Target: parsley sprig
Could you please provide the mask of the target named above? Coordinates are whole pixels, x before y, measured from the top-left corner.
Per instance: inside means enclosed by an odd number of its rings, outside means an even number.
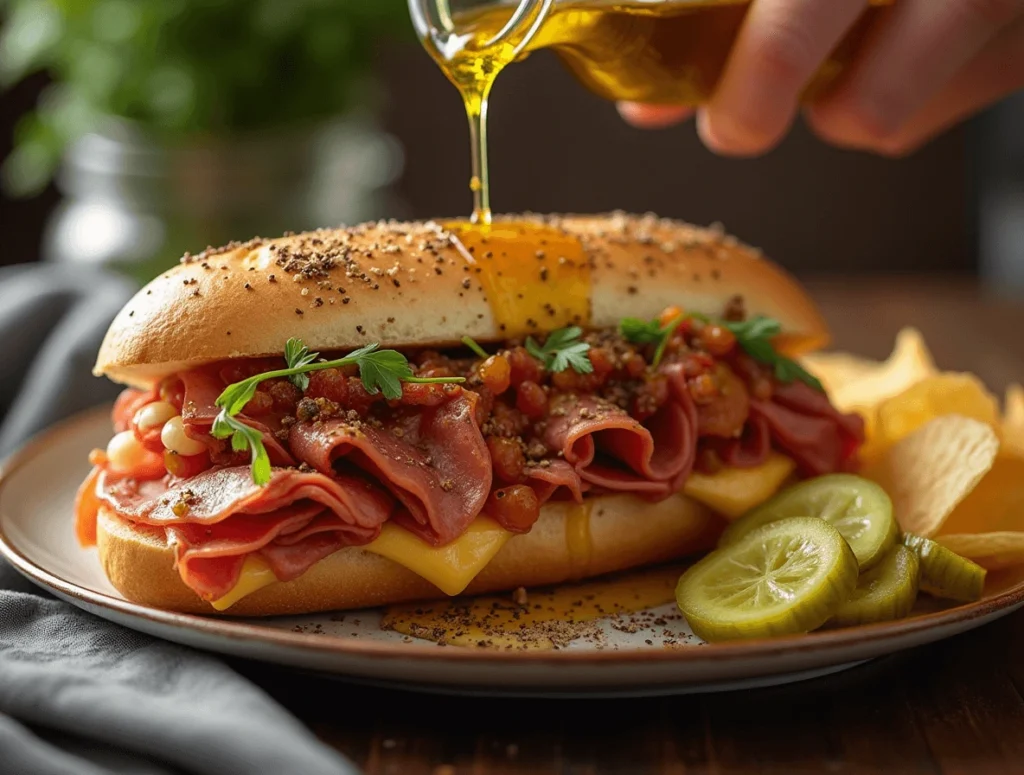
[[[780,381],[786,383],[798,380],[823,393],[824,389],[819,380],[807,371],[797,362],[778,353],[771,342],[772,338],[781,333],[781,324],[776,320],[763,316],[759,316],[746,321],[727,321],[720,323],[735,335],[738,343],[746,353],[756,360],[772,367],[776,378]]]
[[[215,418],[210,434],[219,439],[230,438],[232,449],[238,453],[249,449],[251,458],[251,474],[254,482],[262,487],[270,481],[271,473],[271,467],[270,460],[262,441],[262,432],[246,424],[223,409]]]
[[[266,380],[285,377],[302,390],[309,388],[308,372],[353,365],[357,366],[364,386],[371,395],[382,393],[386,399],[399,399],[402,394],[401,382],[420,383],[460,383],[466,381],[460,377],[445,377],[427,378],[415,377],[405,356],[394,350],[381,350],[378,343],[369,344],[337,359],[317,361],[319,353],[313,353],[298,339],[292,338],[285,345],[285,357],[288,367],[258,374],[227,386],[214,403],[222,409],[215,419],[211,432],[215,438],[223,439],[230,438],[233,451],[249,449],[251,456],[251,469],[254,482],[262,486],[269,482],[271,473],[270,463],[260,432],[235,417],[255,395],[258,385]]]
[[[809,373],[797,362],[778,353],[771,342],[772,338],[781,333],[781,325],[776,319],[760,316],[744,321],[714,321],[701,313],[690,313],[688,317],[710,324],[714,322],[726,328],[734,334],[740,347],[754,359],[772,367],[776,378],[785,383],[799,380],[819,391],[825,390],[819,380]],[[635,318],[624,318],[620,324],[620,331],[625,338],[636,344],[658,344],[651,366],[655,368],[660,364],[666,345],[672,334],[687,316],[680,316],[662,326],[658,320],[645,321]]]
[[[657,368],[663,357],[668,342],[674,332],[685,319],[686,315],[680,315],[663,325],[657,319],[649,321],[633,318],[625,318],[620,323],[620,331],[627,340],[639,344],[657,344],[652,364],[652,368]]]
[[[526,339],[525,346],[530,355],[542,362],[546,369],[553,372],[560,372],[572,367],[577,373],[588,374],[593,372],[593,366],[587,354],[591,347],[589,343],[581,341],[582,329],[577,326],[570,326],[555,331],[549,334],[542,347],[531,336]]]

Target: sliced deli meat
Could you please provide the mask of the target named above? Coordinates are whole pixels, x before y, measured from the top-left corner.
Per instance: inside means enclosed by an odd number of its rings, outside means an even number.
[[[289,446],[300,460],[325,475],[338,476],[354,471],[361,472],[389,491],[402,504],[393,517],[432,545],[444,544],[461,535],[480,512],[491,490],[492,474],[491,463],[486,444],[474,417],[475,401],[463,393],[442,404],[398,410],[381,421],[373,422],[346,417],[336,417],[293,424],[289,433]]]

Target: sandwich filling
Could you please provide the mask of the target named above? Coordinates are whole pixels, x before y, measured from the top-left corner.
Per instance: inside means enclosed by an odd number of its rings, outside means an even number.
[[[268,580],[290,581],[339,548],[371,545],[385,532],[421,542],[424,551],[445,547],[495,522],[503,536],[530,531],[547,500],[582,501],[601,494],[626,493],[657,502],[683,490],[691,477],[714,475],[726,469],[753,469],[782,454],[803,477],[853,469],[864,436],[861,418],[837,412],[815,381],[761,340],[744,341],[742,304],[732,303],[717,322],[671,309],[646,325],[637,320],[613,330],[557,331],[539,342],[512,340],[493,346],[404,353],[416,379],[461,378],[461,382],[402,382],[398,399],[373,390],[355,366],[312,371],[306,379],[272,378],[262,381],[235,419],[260,437],[271,467],[267,482],[254,481],[250,451],[212,433],[226,386],[285,366],[284,358],[231,360],[172,375],[149,391],[124,390],[113,410],[115,437],[106,451],[93,452],[94,469],[78,498],[78,534],[84,545],[94,542],[99,507],[172,545],[181,579],[205,601],[224,601],[247,569],[257,568]]]

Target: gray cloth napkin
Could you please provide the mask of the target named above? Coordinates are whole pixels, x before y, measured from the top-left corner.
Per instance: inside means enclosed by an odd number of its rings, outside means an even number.
[[[31,585],[0,559],[0,773],[7,775],[105,775],[130,772],[134,775],[280,773],[354,775],[356,768],[319,741],[298,721],[263,692],[211,655],[163,642],[102,620],[56,599]],[[32,434],[78,411],[114,399],[118,388],[89,374],[106,326],[135,290],[129,281],[105,272],[65,266],[44,265],[0,269],[0,456],[5,456]]]

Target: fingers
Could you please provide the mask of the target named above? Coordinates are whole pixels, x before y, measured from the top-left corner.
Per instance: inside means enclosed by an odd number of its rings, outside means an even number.
[[[1001,33],[958,73],[939,94],[935,96],[917,113],[894,132],[853,143],[845,142],[847,146],[897,156],[911,152],[944,130],[973,114],[1024,87],[1024,18]],[[836,135],[826,119],[813,109],[809,112],[808,120],[814,130],[825,138]]]
[[[869,40],[837,90],[809,110],[809,120],[820,136],[837,145],[899,153],[960,117],[1006,93],[1020,85],[1021,57],[1014,58],[1013,44],[1021,45],[1014,19],[1024,19],[1024,0],[899,0],[878,32]],[[1017,71],[993,73],[993,63],[1013,58]],[[990,73],[996,80],[988,82],[983,76]]]
[[[764,152],[776,144],[788,130],[797,112],[800,94],[829,54],[867,7],[867,0],[754,0],[735,44],[722,78],[710,102],[698,117],[698,129],[706,145],[716,152],[734,155],[752,155]]]
[[[679,123],[690,117],[695,112],[693,108],[682,106],[649,105],[634,103],[618,103],[617,107],[622,118],[635,127],[646,129],[659,129],[671,126]]]

